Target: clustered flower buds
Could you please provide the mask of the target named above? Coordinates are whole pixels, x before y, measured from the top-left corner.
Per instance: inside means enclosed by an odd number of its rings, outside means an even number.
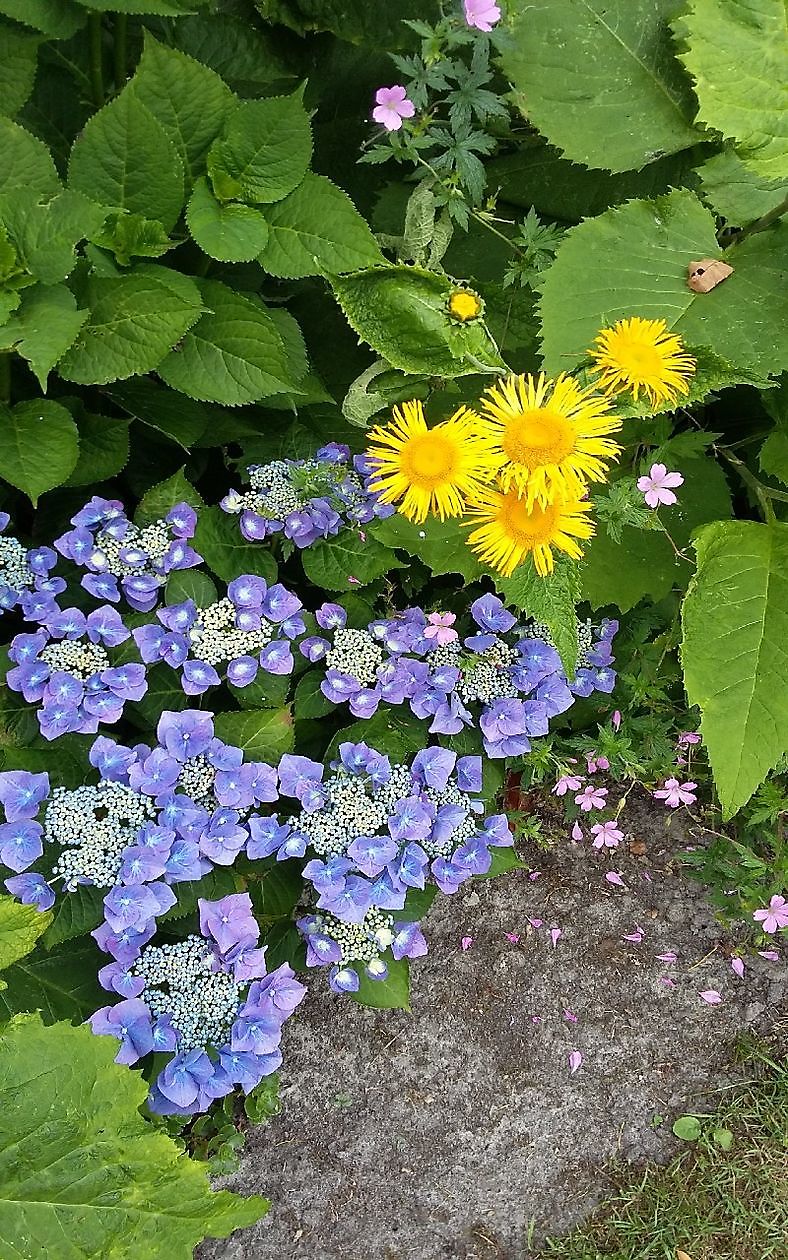
[[[56,609],[55,596],[66,590],[66,581],[61,578],[50,578],[50,573],[57,563],[57,555],[51,548],[45,547],[26,549],[18,539],[4,533],[10,521],[9,514],[0,511],[0,614],[19,606],[25,619],[33,622],[40,621]]]

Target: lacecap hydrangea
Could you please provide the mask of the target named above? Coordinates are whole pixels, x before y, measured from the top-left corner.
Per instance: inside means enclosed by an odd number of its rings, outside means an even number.
[[[349,447],[331,442],[317,451],[313,459],[305,460],[279,460],[261,465],[250,465],[247,470],[251,488],[244,491],[231,490],[221,501],[222,510],[239,518],[240,531],[247,541],[261,541],[280,532],[300,549],[306,548],[318,539],[333,537],[344,527],[362,525],[377,517],[386,517],[394,511],[393,507],[382,504],[369,488],[371,470],[364,456],[355,456],[351,464]]]
[[[56,597],[66,589],[65,579],[49,576],[57,561],[57,554],[49,547],[26,548],[15,536],[4,533],[10,521],[8,513],[0,511],[0,614],[18,607],[26,621],[39,622],[57,610]]]

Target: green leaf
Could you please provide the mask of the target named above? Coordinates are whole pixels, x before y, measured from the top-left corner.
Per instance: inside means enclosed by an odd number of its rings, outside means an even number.
[[[0,350],[12,349],[27,360],[43,392],[46,392],[48,376],[53,367],[73,343],[88,315],[88,311],[78,310],[75,298],[64,284],[46,286],[38,284],[23,292],[18,309],[0,330]]]
[[[149,525],[163,518],[175,506],[183,502],[199,510],[204,506],[202,498],[184,475],[184,469],[181,468],[169,478],[153,486],[142,496],[134,515],[135,523],[140,526]]]
[[[278,330],[266,308],[216,281],[203,281],[200,287],[207,310],[193,329],[185,336],[181,347],[166,357],[158,366],[158,375],[170,386],[199,401],[211,401],[233,406],[249,403],[274,394],[297,391],[298,381]]]
[[[288,64],[287,55],[277,32],[252,26],[249,20],[233,16],[224,7],[221,12],[215,11],[181,20],[173,28],[171,38],[179,48],[200,62],[208,65],[243,96],[259,96],[271,91],[273,85],[285,85],[297,77]]]
[[[388,975],[384,980],[370,980],[361,965],[353,967],[359,975],[360,981],[359,989],[349,995],[353,1000],[362,1005],[378,1009],[410,1009],[409,964],[407,959],[396,960],[392,957],[387,957]]]
[[[326,698],[320,689],[320,684],[324,677],[324,672],[320,670],[309,670],[300,678],[296,688],[293,708],[296,721],[320,718],[334,711],[336,706]]]
[[[76,3],[94,11],[140,15],[165,16],[178,17],[195,12],[204,2],[204,0],[75,0]]]
[[[167,231],[171,230],[179,217],[184,197],[184,179],[183,164],[175,147],[158,121],[128,86],[118,97],[91,117],[72,149],[69,161],[69,186],[97,202],[159,220]]]
[[[677,1118],[672,1126],[672,1130],[675,1136],[684,1141],[692,1142],[697,1141],[701,1133],[701,1125],[699,1120],[696,1116],[690,1115],[684,1115]]]
[[[724,1127],[718,1127],[713,1130],[712,1137],[715,1144],[719,1146],[722,1150],[726,1152],[730,1150],[733,1144],[734,1136],[732,1130]]]
[[[6,26],[0,26],[0,98],[5,116],[12,117],[18,113],[32,93],[36,70],[39,39],[35,36],[23,33]]]
[[[103,960],[94,941],[76,945],[70,942],[64,947],[45,952],[40,948],[7,969],[3,976],[7,986],[0,994],[0,1017],[4,1020],[21,1012],[39,1011],[45,1024],[51,1024],[61,1020],[81,1023],[103,1004],[106,995],[98,984],[97,971]]]
[[[684,602],[682,658],[688,701],[701,707],[701,729],[725,818],[739,810],[788,749],[788,711],[784,703],[784,662],[788,623],[788,525],[739,522],[714,522],[701,531],[695,543],[699,565]]]
[[[214,195],[205,177],[200,177],[196,183],[186,210],[187,225],[192,238],[204,253],[220,261],[229,262],[251,261],[263,250],[268,240],[269,230],[266,220],[260,211],[242,204],[220,202]]]
[[[40,912],[35,906],[22,904],[13,897],[2,895],[0,899],[0,972],[30,953],[39,938],[48,926],[52,918],[51,911]],[[0,989],[3,983],[0,978]]]
[[[425,728],[423,722],[410,713],[407,709],[382,705],[371,718],[358,721],[336,733],[329,744],[324,760],[328,762],[331,758],[337,756],[340,743],[347,741],[354,742],[362,741],[397,760],[409,759],[425,745]]]
[[[217,714],[214,723],[216,737],[227,743],[241,748],[249,760],[262,760],[275,765],[283,753],[293,749],[293,723],[289,707],[277,710],[267,709]]]
[[[129,462],[129,421],[94,414],[81,410],[76,416],[79,435],[79,459],[66,484],[70,486],[95,486],[116,476]]]
[[[354,531],[347,529],[331,539],[320,539],[302,551],[301,556],[305,574],[317,587],[329,591],[347,591],[358,584],[365,585],[395,569],[405,567],[391,550],[369,536],[363,545]]]
[[[83,885],[58,899],[52,912],[52,920],[43,937],[42,944],[48,951],[63,943],[88,934],[101,923],[104,917],[103,901],[107,890],[91,886]],[[91,956],[96,959],[95,953]]]
[[[250,892],[257,917],[263,924],[264,928],[278,919],[289,918],[302,895],[304,886],[302,871],[302,864],[300,860],[279,862],[274,858],[265,859],[265,868],[260,879],[250,885]]]
[[[788,377],[784,377],[778,389],[768,391],[762,394],[763,407],[774,422],[774,428],[763,444],[759,453],[759,463],[763,472],[778,479],[788,486]]]
[[[692,126],[693,100],[686,79],[673,57],[668,23],[680,6],[681,0],[630,0],[614,7],[604,0],[535,0],[520,8],[501,56],[502,67],[515,88],[515,99],[526,118],[572,161],[616,172],[631,170],[697,143],[699,132]]]
[[[578,652],[578,626],[575,608],[581,597],[581,583],[579,567],[572,562],[558,563],[552,574],[541,578],[529,561],[520,566],[509,579],[496,574],[492,575],[498,590],[507,605],[518,609],[547,627],[561,659],[564,670],[569,678],[574,677]]]
[[[308,172],[297,188],[266,213],[270,232],[267,245],[262,248],[258,261],[272,275],[284,278],[300,278],[315,275],[352,271],[385,261],[370,229],[345,192],[324,176]]]
[[[86,14],[78,9],[72,0],[0,0],[0,14],[25,24],[52,39],[68,39],[73,35],[85,24]]]
[[[182,881],[172,886],[177,898],[176,903],[160,917],[162,922],[170,922],[180,919],[197,911],[199,899],[217,900],[240,889],[233,870],[221,867],[216,867],[197,880]]]
[[[73,190],[64,190],[46,204],[31,203],[29,194],[21,189],[12,189],[0,196],[0,217],[12,238],[27,270],[45,285],[54,285],[65,279],[73,270],[76,264],[76,244],[99,227],[105,215],[105,210]]]
[[[263,577],[268,581],[276,581],[276,564],[269,550],[257,544],[247,542],[241,535],[238,518],[224,512],[220,507],[212,506],[200,511],[193,544],[194,548],[203,558],[207,566],[218,576],[228,583],[243,574],[256,574]]]
[[[112,1036],[94,1036],[89,1028],[43,1027],[37,1018],[15,1018],[0,1043],[0,1094],[2,1098],[0,1156],[4,1195],[0,1216],[0,1248],[9,1259],[36,1253],[71,1260],[94,1255],[121,1260],[165,1254],[173,1260],[191,1260],[195,1246],[206,1236],[222,1237],[261,1218],[269,1203],[257,1196],[245,1198],[211,1188],[205,1165],[192,1160],[164,1133],[140,1114],[149,1087],[141,1075],[113,1062],[118,1043]]]
[[[788,197],[788,182],[774,187],[770,181],[755,173],[747,166],[732,148],[710,158],[698,169],[703,195],[715,211],[725,219],[729,225],[743,227],[766,215]]]
[[[206,607],[215,602],[219,598],[217,588],[208,575],[195,569],[173,571],[168,578],[166,584],[165,601],[169,606],[191,600],[199,607]]]
[[[394,265],[367,269],[349,275],[331,277],[334,293],[348,321],[362,339],[394,367],[413,374],[423,373],[451,378],[484,370],[484,365],[503,366],[482,320],[474,320],[460,325],[450,318],[447,308],[449,296],[456,287],[448,277],[413,266]]]
[[[62,186],[49,150],[43,142],[9,119],[0,116],[0,193],[4,193],[13,188],[24,188],[30,197],[52,197],[61,191]]]
[[[149,668],[147,672],[148,690],[139,702],[135,702],[126,708],[125,715],[148,735],[151,727],[155,727],[163,711],[181,711],[189,705],[190,700],[183,691],[179,673],[163,663]]]
[[[133,93],[154,116],[176,148],[183,164],[189,187],[204,167],[205,157],[212,143],[221,133],[225,118],[236,102],[232,91],[214,71],[184,53],[160,43],[146,29],[143,53],[132,81]]]
[[[40,494],[66,482],[77,462],[79,452],[77,427],[68,411],[59,404],[48,400],[38,399],[18,403],[12,410],[0,404],[0,472],[3,478],[24,492],[36,507]]]
[[[157,431],[187,451],[191,449],[203,435],[209,423],[209,412],[199,404],[158,385],[150,379],[134,379],[104,391],[112,402],[145,425]]]
[[[214,142],[208,154],[207,166],[214,192],[220,200],[237,200],[267,204],[281,200],[301,182],[309,166],[312,150],[310,121],[299,92],[292,95],[238,103],[227,118],[223,136]]]
[[[401,548],[419,559],[436,575],[455,573],[462,575],[469,583],[478,580],[486,572],[467,545],[469,529],[462,527],[458,519],[448,519],[442,522],[431,517],[421,524],[415,524],[396,512],[391,516],[371,524],[367,532],[389,547]]]
[[[676,33],[687,45],[679,55],[693,78],[699,103],[698,121],[736,141],[744,164],[760,177],[782,184],[788,177],[788,113],[786,109],[785,86],[788,81],[788,32],[784,0],[692,0],[675,24]]]
[[[152,371],[170,350],[199,319],[202,307],[199,292],[193,282],[182,276],[187,286],[179,293],[167,282],[164,273],[159,281],[152,272],[141,275],[138,268],[134,273],[114,279],[92,277],[86,286],[85,299],[90,307],[90,314],[76,342],[59,363],[59,375],[65,379],[81,384],[103,384]]]
[[[267,708],[276,709],[283,707],[288,701],[291,683],[291,677],[287,675],[276,675],[260,670],[253,682],[244,687],[238,687],[228,682],[228,688],[239,708],[246,710]],[[300,657],[295,653],[296,667],[300,664]]]
[[[122,211],[110,213],[98,232],[92,234],[91,239],[92,243],[112,252],[118,264],[125,267],[129,265],[133,257],[143,257],[154,258],[162,256],[176,244],[170,239],[159,220],[145,218],[141,215]]]
[[[494,878],[515,870],[528,869],[528,864],[523,862],[513,847],[497,847],[492,850],[492,862],[488,871],[477,877],[481,879]]]

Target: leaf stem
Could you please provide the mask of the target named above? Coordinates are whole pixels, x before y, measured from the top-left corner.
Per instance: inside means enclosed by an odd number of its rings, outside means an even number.
[[[103,39],[102,14],[98,12],[91,12],[88,19],[89,27],[89,46],[90,80],[94,104],[100,109],[105,104],[103,73]]]
[[[742,480],[753,490],[761,508],[766,523],[772,523],[776,519],[774,510],[772,506],[772,500],[788,503],[788,494],[774,489],[761,482],[750,470],[745,463],[724,447],[713,448],[735,469]]]
[[[755,233],[765,230],[788,212],[788,196],[782,202],[764,215],[745,228],[737,235],[732,247],[738,246],[746,238]]]
[[[124,13],[117,13],[115,19],[113,38],[113,59],[115,91],[120,92],[126,82],[127,74],[127,45],[128,15]]]
[[[9,404],[11,396],[11,352],[0,352],[0,403]]]

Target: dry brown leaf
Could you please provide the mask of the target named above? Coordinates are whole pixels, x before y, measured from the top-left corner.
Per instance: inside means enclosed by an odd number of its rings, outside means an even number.
[[[691,1256],[687,1253],[681,1249],[677,1249],[676,1254],[676,1260],[692,1260]]]
[[[710,291],[733,273],[733,268],[723,260],[706,259],[692,262],[688,265],[688,286],[693,292],[703,294]]]

